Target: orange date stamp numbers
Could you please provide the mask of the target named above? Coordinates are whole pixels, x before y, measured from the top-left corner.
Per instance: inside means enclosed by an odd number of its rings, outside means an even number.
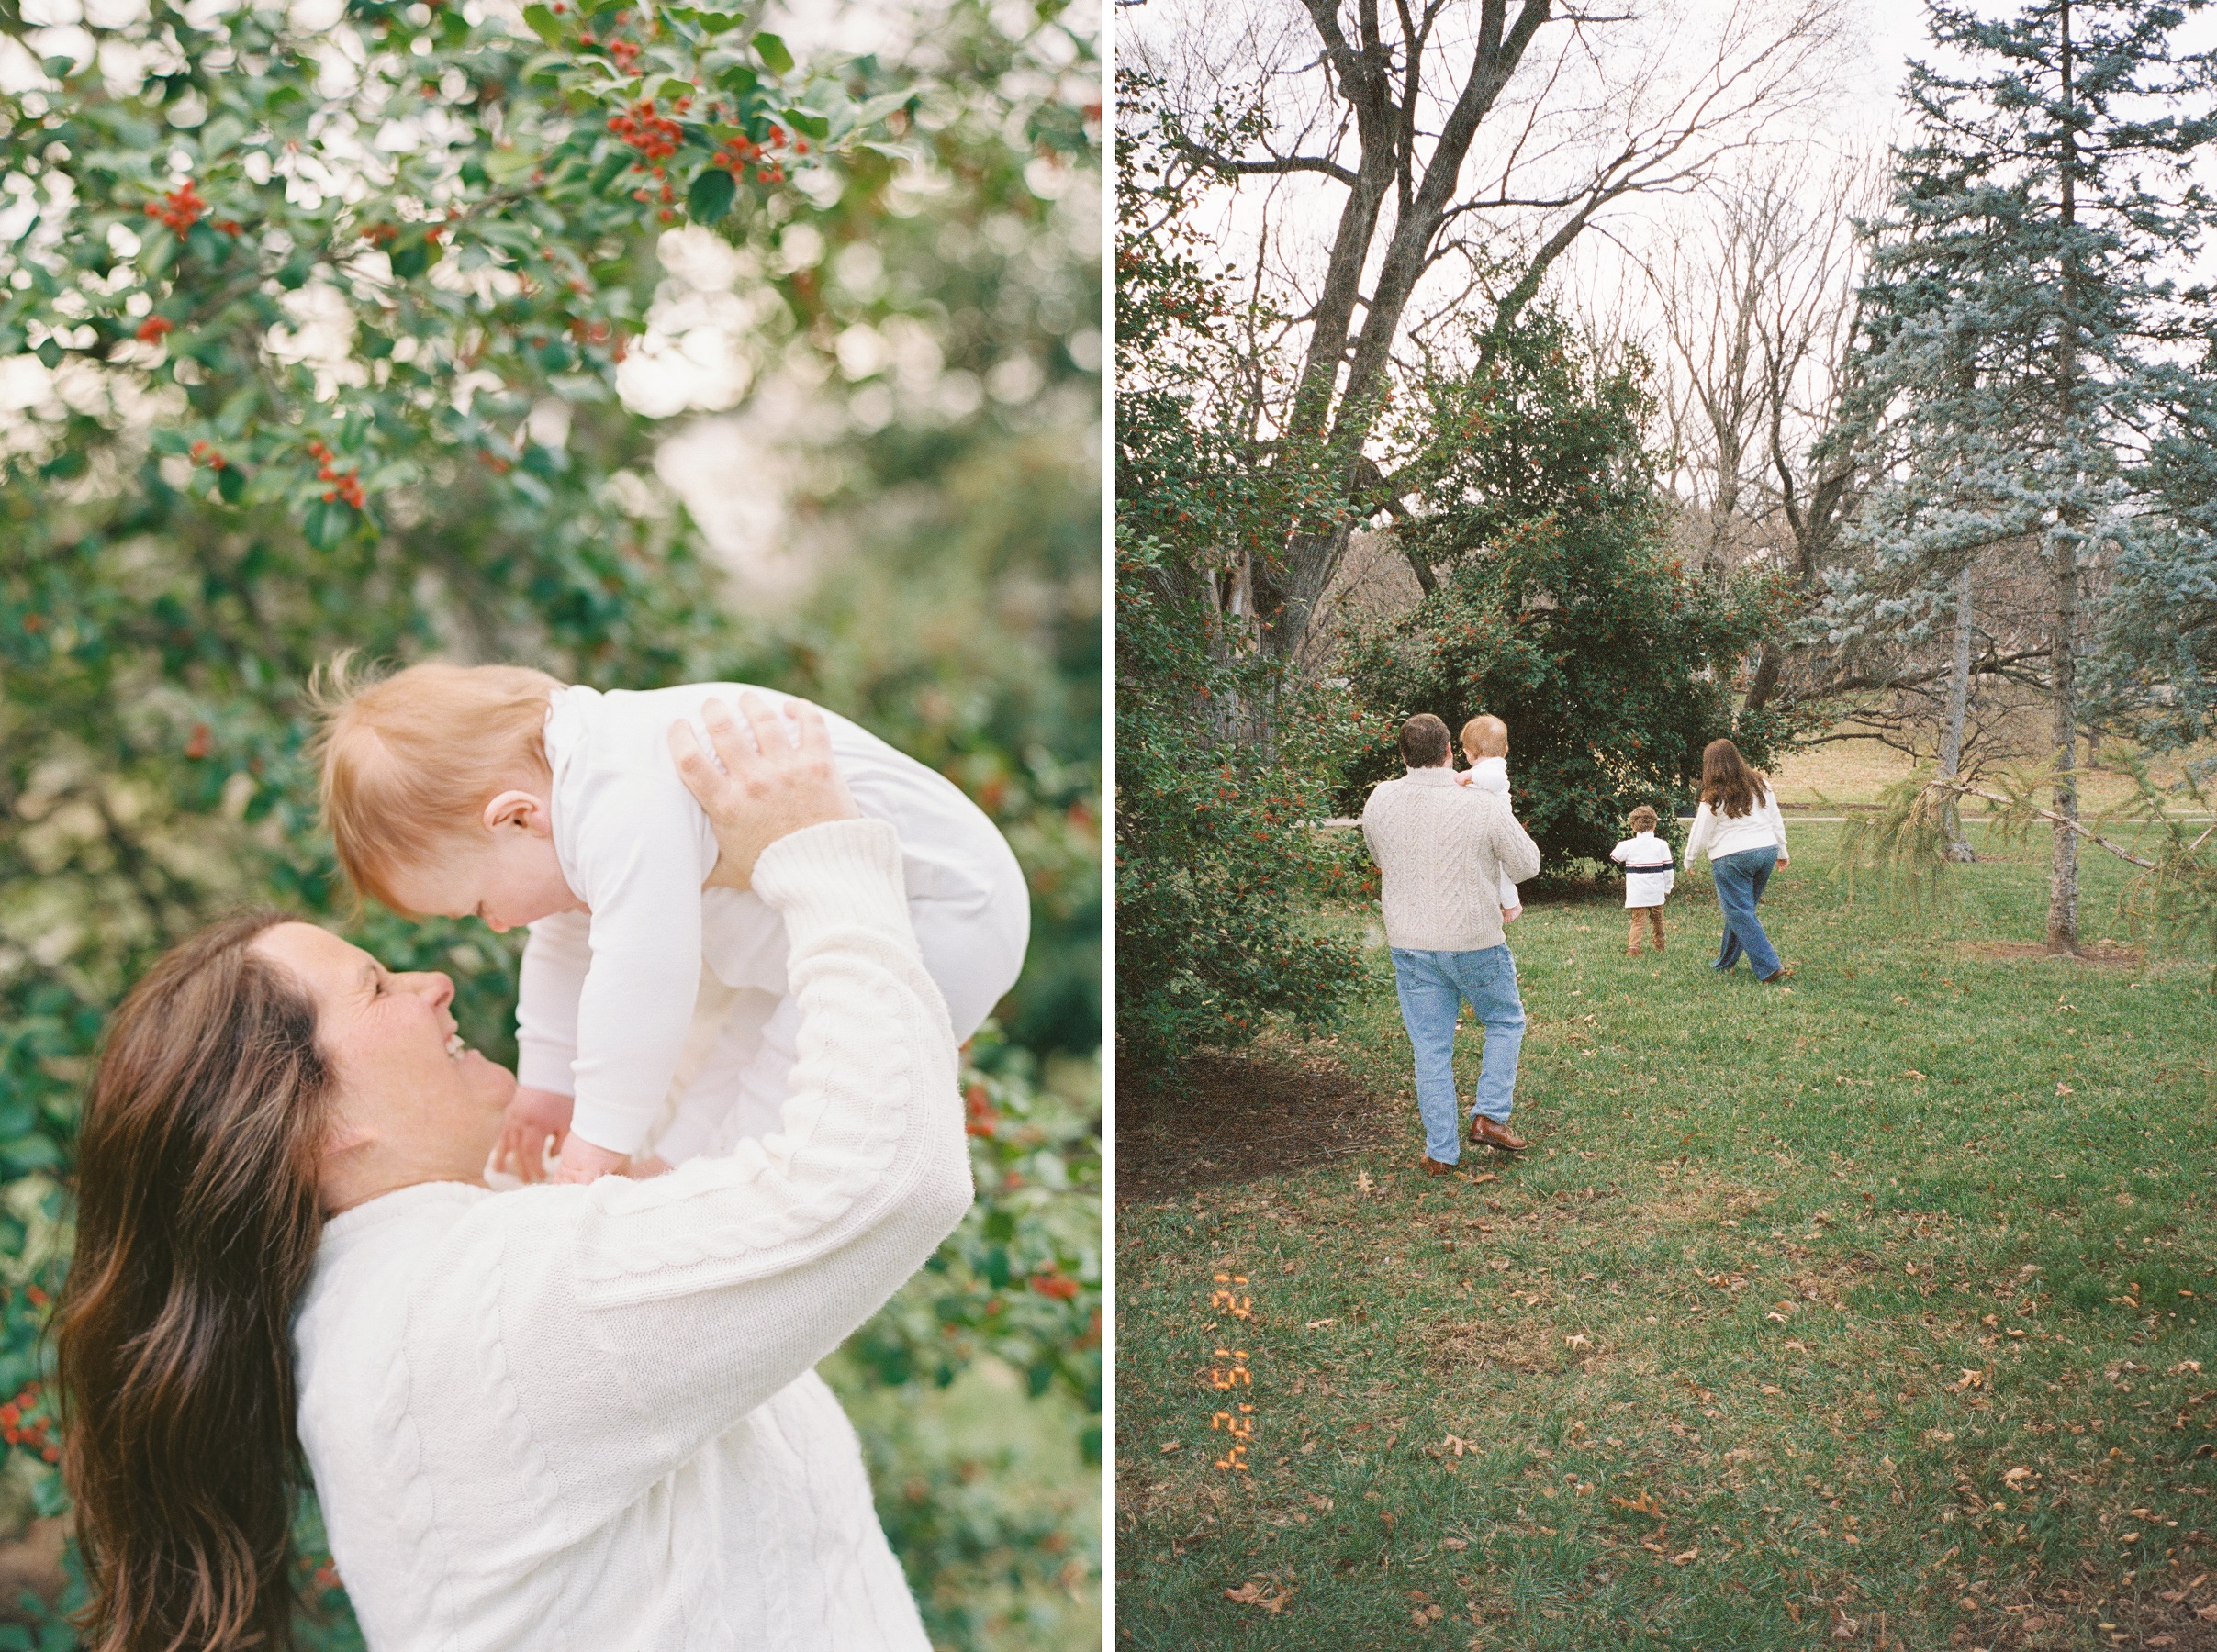
[[[1227,1397],[1211,1417],[1210,1429],[1227,1435],[1224,1455],[1214,1459],[1215,1468],[1231,1473],[1249,1472],[1248,1453],[1256,1433],[1255,1408],[1251,1401],[1253,1377],[1248,1350],[1235,1346],[1215,1346],[1208,1378],[1211,1389]],[[1253,1319],[1252,1296],[1246,1275],[1217,1273],[1210,1300],[1211,1311],[1247,1323]]]

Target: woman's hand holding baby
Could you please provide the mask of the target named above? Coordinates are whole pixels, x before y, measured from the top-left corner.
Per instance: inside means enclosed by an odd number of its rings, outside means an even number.
[[[710,818],[722,853],[708,885],[747,889],[758,856],[777,840],[811,825],[858,816],[854,800],[833,761],[828,727],[814,706],[794,701],[785,713],[758,696],[744,695],[739,703],[744,727],[721,702],[709,701],[701,710],[715,753],[712,760],[688,722],[673,723],[668,737],[680,776]]]

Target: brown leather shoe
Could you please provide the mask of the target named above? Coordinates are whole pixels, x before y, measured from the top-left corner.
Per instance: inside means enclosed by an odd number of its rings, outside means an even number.
[[[1524,1151],[1528,1144],[1526,1139],[1515,1134],[1506,1127],[1483,1115],[1473,1117],[1468,1137],[1473,1144],[1489,1146],[1513,1153]]]
[[[1789,964],[1782,964],[1781,967],[1770,975],[1761,977],[1762,984],[1775,984],[1786,980],[1796,973],[1796,966]]]
[[[1433,1159],[1428,1154],[1420,1156],[1418,1167],[1426,1176],[1436,1177],[1449,1175],[1455,1171],[1456,1166]]]

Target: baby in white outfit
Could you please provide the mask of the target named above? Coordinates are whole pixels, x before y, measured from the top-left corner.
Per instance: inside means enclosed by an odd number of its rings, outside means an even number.
[[[729,683],[604,694],[521,667],[425,664],[347,694],[328,711],[322,797],[341,863],[356,887],[404,914],[478,917],[497,932],[529,924],[518,1006],[519,1083],[495,1166],[536,1180],[547,1144],[559,1141],[558,1179],[581,1182],[634,1162],[646,1171],[775,1129],[797,1049],[782,920],[750,890],[703,887],[719,857],[713,830],[677,772],[667,735],[680,719],[699,724],[704,703],[756,695],[781,710],[792,698]],[[1017,978],[1029,933],[1028,897],[1021,869],[997,828],[949,781],[849,721],[825,712],[834,757],[863,817],[885,820],[898,831],[911,914],[925,965],[945,999],[957,1042],[969,1038]],[[659,1137],[649,1143],[692,1022],[703,964],[737,995],[732,1010]]]
[[[1507,727],[1500,718],[1482,714],[1470,720],[1461,731],[1460,742],[1469,767],[1459,776],[1461,784],[1496,793],[1506,800],[1510,793],[1506,762],[1509,747]],[[1516,882],[1504,875],[1499,879],[1499,899],[1503,923],[1512,922],[1522,914]]]

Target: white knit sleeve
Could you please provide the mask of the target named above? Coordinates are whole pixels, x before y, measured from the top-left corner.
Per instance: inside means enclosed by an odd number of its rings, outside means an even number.
[[[833,1351],[927,1260],[970,1205],[973,1190],[948,1014],[920,959],[905,907],[899,845],[891,826],[860,820],[817,826],[782,839],[760,858],[753,886],[786,920],[800,1018],[799,1055],[779,1133],[643,1182],[610,1176],[587,1187],[533,1189],[492,1200],[486,1218],[506,1227],[490,1306],[476,1311],[474,1333],[487,1342],[478,1359],[500,1365],[515,1404],[487,1425],[490,1449],[526,1455],[539,1467],[537,1510],[559,1537],[606,1520]]]
[[[1698,805],[1696,820],[1689,831],[1684,851],[1684,861],[1690,868],[1696,854],[1706,848],[1710,841],[1715,830],[1715,816],[1709,805],[1705,801]]]
[[[566,1095],[575,1093],[572,1066],[576,1054],[578,1001],[591,957],[588,917],[580,911],[553,915],[532,925],[520,966],[517,1040],[519,1048],[517,1075],[520,1084]]]
[[[1537,876],[1540,869],[1541,858],[1538,846],[1505,807],[1492,824],[1492,842],[1501,878],[1511,883]]]
[[[1767,821],[1778,845],[1780,855],[1783,859],[1787,856],[1786,837],[1783,816],[1775,790],[1766,789],[1764,799],[1764,810]]]

